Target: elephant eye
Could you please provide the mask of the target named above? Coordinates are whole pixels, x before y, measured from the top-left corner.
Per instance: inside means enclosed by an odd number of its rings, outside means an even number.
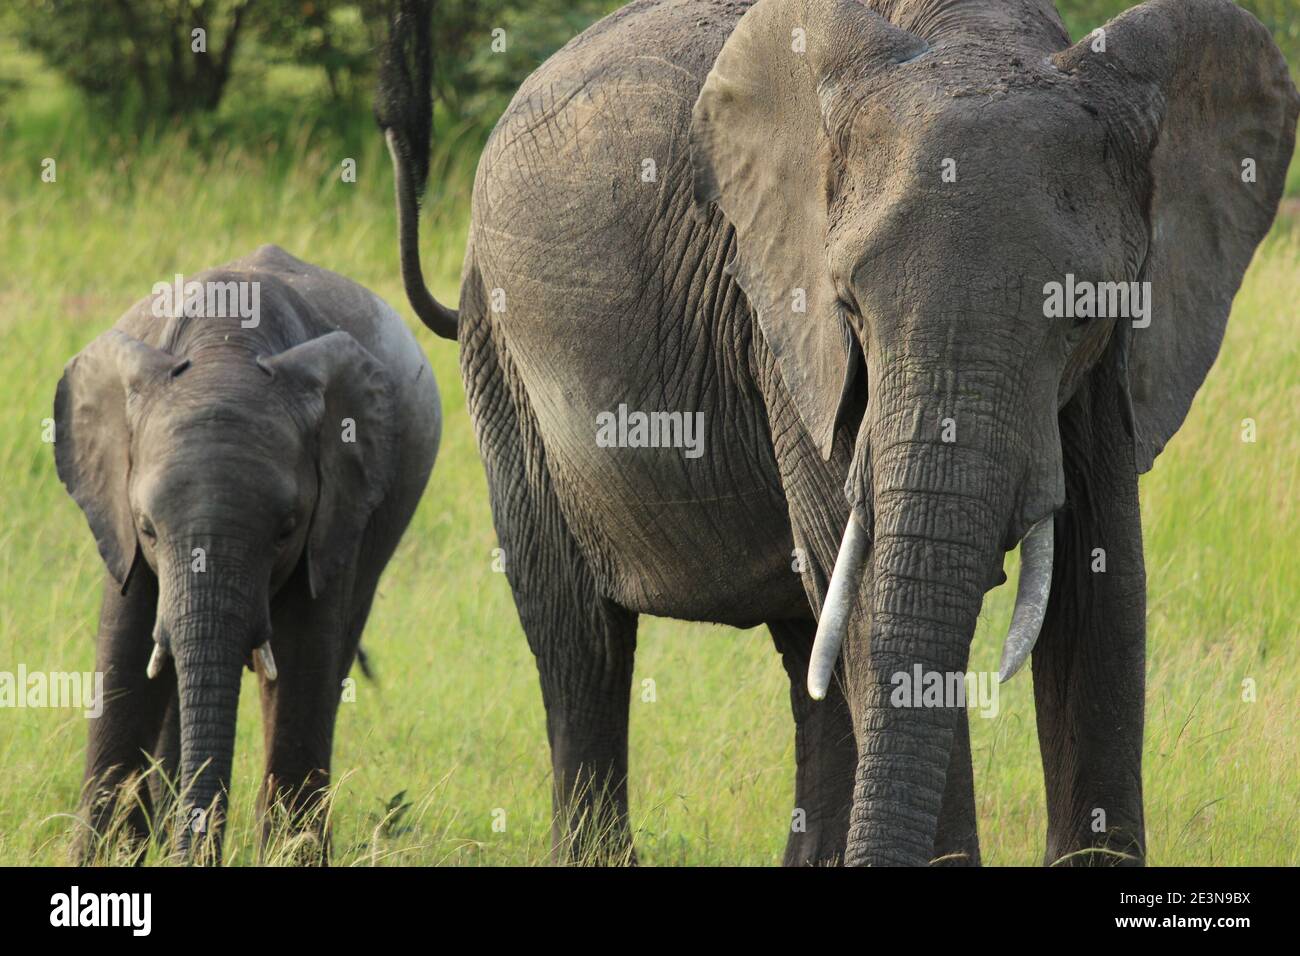
[[[140,532],[145,538],[151,541],[156,540],[156,532],[152,523],[148,518],[141,516],[138,523]]]
[[[283,523],[277,536],[277,542],[281,544],[287,543],[292,536],[296,528],[296,522],[291,518]]]

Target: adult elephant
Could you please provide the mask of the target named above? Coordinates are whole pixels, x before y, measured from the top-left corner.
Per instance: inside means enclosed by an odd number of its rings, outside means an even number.
[[[1004,553],[1023,542],[1020,588],[1000,676],[1013,674],[1031,654],[1048,808],[1046,861],[1141,861],[1145,592],[1137,480],[1176,431],[1218,350],[1233,297],[1280,200],[1300,102],[1281,56],[1262,25],[1227,0],[1149,0],[1073,46],[1048,0],[671,0],[630,4],[574,39],[525,82],[493,133],[478,167],[459,313],[433,301],[419,274],[415,217],[428,131],[419,41],[389,60],[379,114],[396,161],[406,289],[425,324],[460,343],[462,370],[511,585],[540,673],[554,768],[558,851],[581,858],[599,833],[607,851],[626,850],[627,711],[638,613],[771,629],[790,676],[796,731],[796,801],[808,825],[788,838],[787,863],[922,864],[935,859],[979,860],[967,718],[951,697],[935,707],[891,706],[896,674],[962,674],[984,592],[1001,581]],[[701,415],[703,455],[668,447],[603,447],[596,425],[621,408]],[[1105,573],[1091,573],[1095,548],[1106,551]]]

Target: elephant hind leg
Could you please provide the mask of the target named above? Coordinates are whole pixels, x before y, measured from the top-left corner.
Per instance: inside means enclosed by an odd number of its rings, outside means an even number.
[[[857,760],[857,750],[851,716],[840,679],[833,680],[825,701],[814,701],[807,692],[807,671],[815,630],[813,621],[774,621],[768,625],[790,680],[791,705],[794,718],[796,767],[795,800],[783,863],[787,866],[829,865],[841,863],[845,850]]]
[[[638,617],[605,597],[567,524],[550,479],[546,457],[527,397],[513,370],[499,329],[492,329],[473,281],[462,297],[462,374],[490,489],[490,501],[505,573],[511,587],[521,624],[538,666],[553,768],[552,854],[557,863],[634,863],[627,800],[629,706]]]
[[[552,847],[556,862],[606,864],[633,863],[627,796],[629,706],[638,617],[600,596],[593,576],[563,526],[556,501],[530,493],[523,507],[502,512],[494,495],[494,511],[507,574],[521,622],[538,667],[553,767],[554,807]]]
[[[635,643],[636,617],[616,608],[592,606],[583,615],[575,608],[563,619],[528,633],[537,654],[554,775],[552,847],[557,862],[606,865],[635,863],[628,817],[628,712]],[[521,608],[529,599],[516,589]]]
[[[557,863],[608,865],[635,863],[628,817],[628,722],[638,617],[600,596],[593,576],[563,528],[556,503],[530,497],[529,505],[497,521],[499,542],[519,616],[539,672],[553,772],[552,854]]]

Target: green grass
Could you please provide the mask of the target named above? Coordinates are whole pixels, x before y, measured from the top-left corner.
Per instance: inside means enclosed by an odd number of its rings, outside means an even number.
[[[426,496],[382,584],[365,640],[380,673],[378,686],[358,679],[355,702],[342,704],[335,751],[335,863],[536,864],[546,860],[550,814],[549,761],[536,674],[503,576],[490,570],[495,538],[452,345],[430,337],[410,315],[398,281],[390,175],[380,141],[361,118],[341,133],[307,109],[275,136],[252,135],[253,122],[227,112],[192,152],[183,132],[93,147],[91,125],[56,86],[38,85],[11,101],[13,119],[0,119],[0,648],[0,671],[91,669],[101,570],[85,521],[58,481],[41,431],[63,363],[162,277],[195,272],[271,241],[373,288],[407,316],[432,362],[446,402],[445,442]],[[1259,254],[1239,298],[1223,352],[1181,433],[1143,483],[1150,593],[1149,678],[1145,779],[1151,862],[1161,864],[1296,864],[1300,667],[1294,608],[1300,582],[1294,545],[1300,430],[1295,329],[1300,291],[1300,245],[1295,230],[1280,226]],[[767,633],[644,619],[632,702],[631,793],[640,859],[649,865],[778,863],[792,806],[793,748],[786,679]],[[0,710],[0,865],[62,863],[72,838],[87,730],[79,711]],[[980,826],[986,863],[1035,864],[1041,857],[1045,819],[1029,678],[1004,687],[999,717],[972,721]],[[455,298],[473,153],[441,164],[424,227],[424,260],[444,301]],[[241,704],[228,861],[248,864],[256,858],[252,801],[261,766],[260,716],[250,675]],[[989,596],[974,643],[972,669],[994,669],[1012,598],[1006,585]],[[341,184],[338,164],[349,154],[358,160],[359,182]],[[47,155],[58,160],[58,184],[39,182],[39,161]],[[1248,416],[1258,423],[1258,442],[1242,443],[1239,425]],[[399,791],[413,805],[398,818],[386,808]],[[1241,700],[1247,677],[1258,685],[1255,703]],[[642,702],[645,680],[655,681],[655,701]],[[505,832],[492,828],[497,810],[505,810]]]

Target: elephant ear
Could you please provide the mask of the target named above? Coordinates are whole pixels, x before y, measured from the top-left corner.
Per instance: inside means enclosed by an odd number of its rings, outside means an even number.
[[[84,513],[108,571],[125,593],[130,572],[137,557],[138,545],[128,494],[131,432],[129,423],[132,405],[152,387],[168,378],[172,371],[187,364],[114,328],[95,339],[68,362],[56,389],[54,405],[54,454],[58,477]]]
[[[1144,328],[1124,326],[1137,471],[1146,472],[1182,422],[1220,347],[1231,304],[1255,249],[1271,225],[1279,203],[1293,149],[1300,101],[1283,58],[1264,26],[1229,0],[1150,0],[1111,21],[1103,29],[1053,57],[1058,68],[1103,91],[1117,112],[1135,118],[1150,175],[1149,244],[1141,279],[1150,281],[1150,325]]]
[[[759,0],[739,21],[717,57],[694,106],[689,140],[696,202],[715,202],[735,229],[738,252],[729,267],[747,298],[804,425],[826,458],[830,455],[836,421],[850,371],[850,341],[826,258],[830,148],[823,111],[846,79],[917,55],[927,49],[923,41],[892,26],[857,0]]]
[[[317,433],[318,496],[307,538],[308,577],[313,598],[321,595],[329,584],[354,563],[368,521],[391,487],[395,474],[394,452],[395,438],[394,409],[388,375],[369,351],[347,332],[335,331],[258,361],[272,375],[285,377],[307,407]]]

